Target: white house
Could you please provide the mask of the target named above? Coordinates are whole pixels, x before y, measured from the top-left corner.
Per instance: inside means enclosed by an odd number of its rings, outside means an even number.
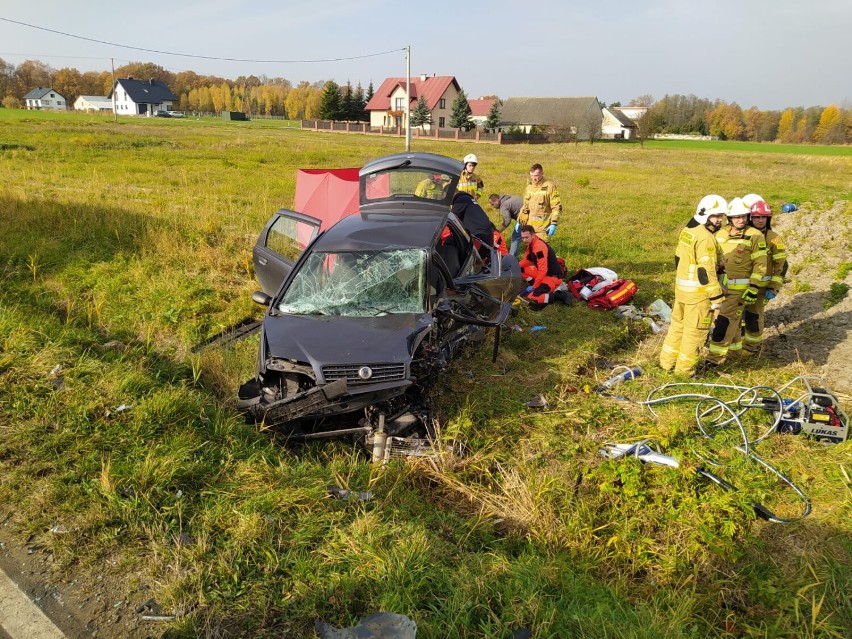
[[[619,107],[612,107],[612,110],[620,112],[635,122],[638,122],[645,114],[648,111],[648,107],[642,106],[628,106],[626,107],[623,106]]]
[[[616,108],[611,109],[603,107],[602,112],[603,116],[601,128],[601,137],[604,139],[631,139],[636,138],[637,124],[622,112]]]
[[[105,96],[86,96],[80,95],[75,101],[73,106],[74,110],[90,112],[113,112],[113,107],[112,100]]]
[[[37,87],[26,94],[24,98],[26,109],[31,110],[65,110],[67,106],[66,100],[62,95],[50,88]]]
[[[461,89],[454,76],[428,76],[424,74],[410,79],[410,108],[413,113],[419,97],[423,96],[432,117],[432,125],[441,128],[449,127],[449,123],[452,105]],[[405,114],[406,77],[392,77],[386,78],[364,108],[370,113],[370,127],[406,127]],[[425,130],[429,130],[431,126],[425,125]]]
[[[483,129],[487,120],[488,115],[496,99],[472,99],[468,101],[471,111],[471,118],[478,129]]]
[[[114,86],[107,99],[111,101],[115,93],[115,112],[120,115],[142,115],[153,116],[159,111],[168,111],[172,110],[173,105],[178,99],[163,82],[153,79],[144,81],[131,78],[117,79]]]

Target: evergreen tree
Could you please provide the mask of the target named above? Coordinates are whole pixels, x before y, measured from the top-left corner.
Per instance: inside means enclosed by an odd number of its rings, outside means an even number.
[[[472,111],[464,91],[460,90],[451,107],[451,114],[449,124],[451,128],[459,128],[469,132],[475,125],[471,117]]]
[[[491,109],[489,110],[485,124],[485,130],[492,132],[496,132],[500,125],[501,121],[500,103],[498,99],[495,99],[492,104]]]
[[[355,115],[354,119],[358,121],[369,121],[369,114],[365,111],[366,101],[363,88],[359,82],[355,90],[353,103],[353,107],[355,110]]]
[[[418,99],[415,108],[411,114],[411,123],[412,127],[421,126],[421,127],[426,124],[432,125],[433,121],[431,112],[428,108],[425,98],[421,95]]]
[[[353,90],[349,81],[347,83],[342,89],[342,95],[340,105],[340,115],[338,119],[350,121],[356,120],[357,118],[354,111],[354,99]]]
[[[324,86],[319,106],[318,115],[319,119],[326,120],[339,120],[341,115],[341,98],[339,86],[333,81],[328,81]]]
[[[372,81],[371,80],[368,86],[366,97],[366,102],[369,102],[374,96],[374,89]]]

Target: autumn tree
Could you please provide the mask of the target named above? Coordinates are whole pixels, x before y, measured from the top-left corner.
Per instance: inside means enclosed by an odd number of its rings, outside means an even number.
[[[720,101],[717,106],[710,111],[707,116],[709,131],[710,135],[717,136],[723,140],[740,140],[744,139],[745,126],[743,119],[743,114],[741,108],[735,103],[728,104]]]
[[[51,79],[54,71],[52,67],[39,61],[27,60],[17,66],[15,73],[15,91],[16,97],[23,98],[24,95],[33,89],[39,87],[47,88],[51,86]]]
[[[501,116],[500,103],[499,99],[495,97],[492,103],[492,105],[487,115],[484,127],[487,131],[495,132],[499,129],[501,122]]]
[[[841,144],[845,142],[845,132],[843,124],[843,116],[839,107],[835,104],[831,104],[822,111],[818,125],[815,130],[813,136],[814,141],[824,144]]]
[[[63,68],[55,72],[52,83],[52,88],[65,97],[68,106],[71,107],[76,100],[80,95],[84,95],[82,92],[82,80],[80,72],[74,68]]]
[[[464,90],[460,90],[451,107],[451,113],[449,123],[450,128],[464,129],[465,131],[469,131],[475,126],[472,117],[472,110],[465,94]]]
[[[309,87],[306,95],[305,112],[305,117],[309,119],[314,119],[319,117],[320,108],[322,100],[322,88],[313,85]]]
[[[420,95],[418,98],[415,108],[411,113],[411,126],[414,127],[420,126],[423,130],[426,124],[432,125],[433,121],[431,111],[428,106],[424,96]]]
[[[10,95],[14,92],[15,68],[13,64],[5,62],[1,57],[0,59],[0,98]]]
[[[175,75],[161,66],[150,62],[132,62],[115,69],[115,76],[117,79],[124,78],[131,78],[139,80],[155,80],[163,82],[171,89]]]
[[[786,108],[780,115],[776,140],[783,142],[790,142],[794,128],[795,116],[793,108]]]

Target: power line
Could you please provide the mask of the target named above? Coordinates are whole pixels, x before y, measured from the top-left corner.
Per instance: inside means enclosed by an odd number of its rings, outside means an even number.
[[[380,56],[405,51],[405,48],[355,56],[322,59],[304,60],[264,60],[232,58],[172,52],[120,44],[87,37],[68,33],[6,18],[0,16],[0,21],[20,25],[38,30],[105,45],[151,53],[207,60],[236,62],[255,63],[290,64],[335,62],[361,59]]]

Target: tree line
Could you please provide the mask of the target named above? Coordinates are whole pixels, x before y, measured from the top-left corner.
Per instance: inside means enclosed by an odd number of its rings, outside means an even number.
[[[113,77],[117,79],[130,77],[147,80],[151,79],[163,82],[179,100],[173,107],[177,110],[195,112],[241,111],[256,115],[277,116],[292,119],[319,118],[323,92],[327,83],[302,81],[295,86],[286,78],[249,75],[232,80],[212,75],[200,75],[192,71],[173,73],[154,63],[133,62],[116,68],[114,74],[110,71],[84,72],[68,67],[56,69],[38,60],[27,60],[17,66],[0,59],[0,105],[9,108],[20,108],[24,106],[23,97],[36,87],[50,87],[63,96],[71,106],[80,95],[104,96],[111,94]],[[360,96],[361,111],[373,93],[372,82],[365,93],[359,84],[354,90],[348,83],[342,89],[348,89],[351,96]],[[363,113],[359,113],[354,119],[363,119]]]
[[[365,121],[370,118],[364,107],[373,95],[372,81],[366,91],[359,84],[353,88],[349,82],[342,86],[333,81],[300,82],[295,86],[286,78],[249,75],[232,80],[212,75],[200,75],[192,71],[173,73],[154,63],[134,62],[118,67],[114,71],[82,72],[70,67],[55,69],[41,61],[29,60],[15,66],[0,59],[0,105],[11,108],[23,107],[23,96],[36,87],[49,87],[62,94],[71,105],[79,95],[105,96],[110,93],[114,78],[157,79],[166,84],[178,99],[176,110],[202,112],[241,111],[256,115],[278,116],[290,119],[314,119]],[[731,140],[834,144],[852,143],[852,110],[837,105],[787,108],[782,110],[743,109],[735,103],[675,94],[657,100],[647,95],[630,100],[630,106],[644,106],[649,108],[640,124],[640,136],[647,137],[659,133],[709,135]],[[451,107],[450,127],[469,130],[474,127],[467,96],[461,91]],[[432,125],[431,114],[422,97],[412,109],[411,126]],[[487,130],[498,130],[500,101],[496,99],[485,124]],[[617,101],[609,106],[621,106]]]
[[[630,101],[629,106],[643,106],[649,108],[639,126],[645,136],[661,133],[714,136],[724,140],[795,143],[842,144],[852,143],[852,110],[835,105],[806,107],[789,107],[783,110],[763,110],[753,107],[744,110],[738,104],[675,94],[667,95],[657,101],[651,96],[641,96]],[[612,103],[610,107],[621,106],[621,103]]]

